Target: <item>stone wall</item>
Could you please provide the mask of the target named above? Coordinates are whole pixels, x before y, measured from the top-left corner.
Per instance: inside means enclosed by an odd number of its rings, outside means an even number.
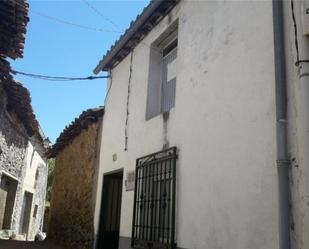
[[[26,177],[34,167],[34,163],[27,165],[27,157],[29,157],[29,150],[30,146],[34,151],[42,151],[41,144],[36,141],[32,144],[23,123],[19,120],[16,114],[12,111],[7,111],[7,96],[2,83],[0,80],[0,181],[1,183],[2,175],[17,181],[17,186],[15,200],[13,198],[13,210],[10,219],[10,224],[9,228],[15,233],[21,233],[21,217],[24,194],[25,191],[29,192],[34,195],[31,208],[30,222],[28,234],[28,239],[33,241],[35,234],[41,230],[42,219],[44,214],[45,195],[46,193],[47,168],[43,159],[43,154],[36,153],[40,160],[40,163],[38,169],[38,176],[34,184],[34,178],[31,183],[35,186],[33,188],[28,186],[29,182],[26,181]],[[34,216],[35,205],[38,206],[36,215]],[[32,136],[31,141],[37,139]],[[5,200],[0,200],[0,202]]]
[[[22,176],[22,169],[25,163],[24,161],[25,159],[27,144],[27,139],[17,132],[14,126],[18,126],[18,121],[16,121],[16,117],[14,117],[14,113],[8,113],[5,106],[6,102],[6,96],[0,82],[0,99],[3,99],[0,103],[0,169],[6,170],[8,174],[9,173],[18,178]],[[26,133],[25,129],[20,125],[16,128],[20,129],[20,133]],[[12,123],[13,119],[15,121],[13,125]]]
[[[48,237],[56,240],[69,249],[88,249],[92,248],[94,236],[93,229],[94,204],[93,199],[93,191],[95,183],[97,135],[100,121],[88,126],[88,130],[83,130],[81,134],[74,138],[72,142],[59,152],[56,158],[50,213],[50,220]]]
[[[5,106],[6,102],[6,95],[3,89],[2,83],[0,82],[0,147],[0,180],[2,175],[2,171],[8,173],[19,181],[17,187],[15,202],[13,213],[11,220],[11,229],[18,231],[19,227],[19,222],[22,205],[22,201],[23,197],[22,192],[22,183],[25,176],[25,161],[27,145],[27,140],[22,134],[26,132],[22,125],[18,121],[14,114],[15,113],[8,113]]]

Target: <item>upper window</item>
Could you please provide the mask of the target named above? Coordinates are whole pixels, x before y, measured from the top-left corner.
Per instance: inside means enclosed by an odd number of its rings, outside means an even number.
[[[176,79],[176,68],[177,48],[177,44],[178,40],[176,39],[167,47],[163,50],[162,67],[162,87],[161,108],[161,112],[166,112],[170,110],[175,105],[175,101]]]
[[[151,46],[149,69],[148,86],[147,98],[146,115],[147,120],[160,114],[161,113],[168,112],[171,108],[175,106],[176,81],[177,69],[177,52],[178,38],[177,40],[178,32],[178,23],[176,22],[169,27],[167,31],[162,34]]]

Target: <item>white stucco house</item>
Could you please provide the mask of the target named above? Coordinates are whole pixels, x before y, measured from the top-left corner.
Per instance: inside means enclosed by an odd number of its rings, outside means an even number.
[[[95,69],[95,74],[105,70],[109,76],[101,140],[95,216],[96,248],[126,249],[131,248],[233,249],[272,249],[309,248],[309,130],[309,74],[308,7],[304,1],[199,1],[177,0],[171,1],[157,0],[150,3],[104,56]]]

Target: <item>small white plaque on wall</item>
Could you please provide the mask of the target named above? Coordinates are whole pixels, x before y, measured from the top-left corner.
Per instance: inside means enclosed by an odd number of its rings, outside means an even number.
[[[126,191],[130,191],[134,190],[135,182],[135,172],[133,169],[132,171],[128,171],[126,174],[125,185]]]

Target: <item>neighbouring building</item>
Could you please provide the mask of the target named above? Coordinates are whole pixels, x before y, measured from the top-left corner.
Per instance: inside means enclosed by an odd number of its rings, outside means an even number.
[[[157,0],[150,3],[104,56],[95,69],[95,74],[105,70],[109,75],[101,140],[95,219],[96,248],[123,249],[133,248],[232,249],[290,249],[309,248],[309,116],[307,111],[309,104],[309,14],[307,1],[215,1]]]
[[[94,214],[96,190],[97,170],[97,160],[101,129],[102,118],[104,113],[104,108],[100,107],[86,110],[68,126],[62,132],[51,149],[47,153],[48,158],[55,158],[54,178],[52,186],[52,190],[49,222],[48,237],[58,242],[68,249],[87,249],[92,248],[94,237]]]
[[[42,230],[45,201],[47,177],[47,170],[45,152],[49,143],[38,123],[34,115],[31,105],[30,95],[27,89],[17,82],[13,81],[0,82],[0,234],[2,238],[8,238],[15,234],[21,239],[34,240],[36,234]]]
[[[0,4],[1,19],[0,26],[0,125],[0,238],[11,238],[33,240],[36,234],[42,230],[42,224],[43,220],[47,171],[44,153],[49,143],[38,123],[33,112],[30,95],[28,91],[22,84],[15,81],[10,73],[12,72],[8,58],[15,59],[22,57],[25,38],[26,26],[29,20],[28,15],[28,3],[24,0],[2,0]]]
[[[10,78],[12,78],[10,74],[11,70],[10,64],[7,58],[15,59],[23,57],[23,51],[25,39],[26,27],[29,20],[28,11],[29,5],[26,0],[2,0],[0,3],[1,18],[0,27],[0,37],[1,41],[0,46],[0,79],[3,80]]]

